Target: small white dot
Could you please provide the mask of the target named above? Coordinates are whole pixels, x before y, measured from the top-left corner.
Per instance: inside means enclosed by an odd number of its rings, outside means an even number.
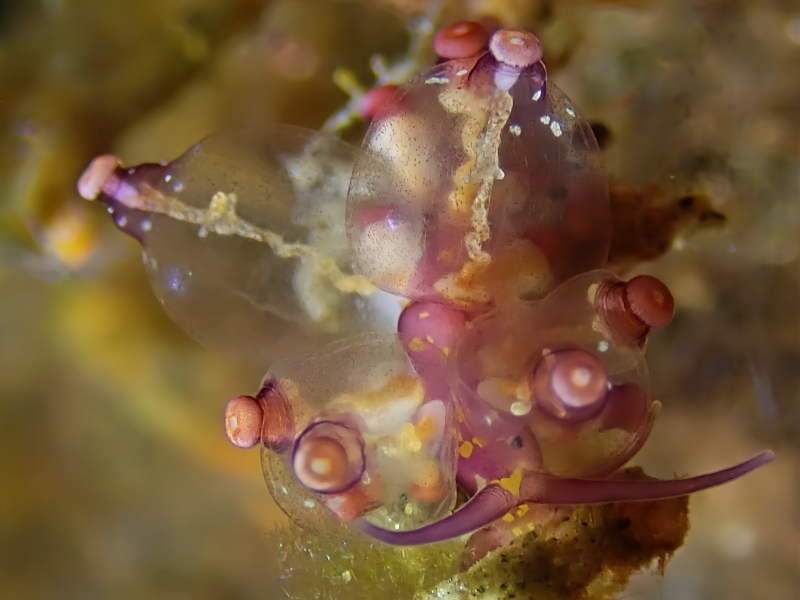
[[[550,128],[552,132],[555,137],[560,137],[563,133],[561,125],[558,121],[552,121],[550,125]]]
[[[107,206],[107,212],[110,214],[114,214],[114,210],[113,207],[109,206],[108,208]]]
[[[511,404],[510,409],[511,413],[516,416],[523,416],[529,413],[532,407],[531,403],[518,401]]]
[[[546,125],[550,124],[551,120],[550,116],[548,115],[542,115],[544,116],[540,117],[540,122]]]
[[[598,351],[601,352],[607,352],[609,348],[609,342],[606,340],[601,340],[598,344]]]
[[[181,182],[177,182],[173,187],[174,191],[179,192],[183,190],[184,186],[185,185]]]
[[[424,82],[427,84],[444,84],[451,83],[449,79],[445,77],[440,77],[434,76],[429,78]]]
[[[117,225],[120,227],[124,227],[128,224],[127,218],[123,215],[122,217],[121,215],[117,221]]]
[[[576,116],[576,112],[571,107],[567,107],[566,110],[567,114],[573,117]]]
[[[134,167],[132,167],[127,170],[128,174],[134,174],[136,172],[136,168]]]
[[[539,101],[542,96],[542,89],[538,90],[533,94],[532,99],[534,101]]]
[[[166,176],[165,174],[164,181],[166,182],[170,182],[172,178],[171,174],[167,174]]]
[[[467,74],[468,72],[468,70],[466,69],[462,69],[455,73],[459,76],[463,76]]]
[[[306,499],[303,503],[303,507],[307,509],[311,509],[315,507],[316,503],[312,500]]]
[[[150,220],[146,220],[141,223],[141,227],[142,231],[147,232],[151,230],[152,228],[152,223]]]
[[[509,126],[509,131],[514,135],[518,137],[520,136],[522,131],[520,126],[516,124]]]

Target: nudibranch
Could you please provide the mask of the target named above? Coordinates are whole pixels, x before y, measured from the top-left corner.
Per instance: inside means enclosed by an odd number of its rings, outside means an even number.
[[[771,451],[715,473],[674,480],[640,480],[612,477],[645,443],[661,406],[651,395],[645,348],[649,330],[669,324],[675,310],[672,295],[662,282],[645,274],[626,281],[603,269],[608,257],[612,229],[607,179],[592,128],[546,74],[539,40],[529,32],[503,28],[490,33],[477,23],[456,23],[439,31],[433,45],[443,61],[398,87],[382,84],[361,98],[360,113],[371,122],[361,150],[315,132],[277,125],[267,131],[216,133],[172,163],[123,168],[112,155],[95,158],[78,184],[81,195],[104,202],[118,227],[142,243],[145,264],[156,292],[173,318],[195,337],[216,346],[267,347],[286,356],[270,366],[257,394],[236,396],[225,408],[225,432],[241,449],[260,445],[268,488],[283,510],[302,525],[323,528],[331,518],[356,523],[368,535],[395,545],[425,544],[464,535],[491,524],[496,540],[509,540],[503,530],[543,516],[535,507],[652,500],[685,495],[733,480],[772,460]],[[459,487],[470,499],[457,508]]]

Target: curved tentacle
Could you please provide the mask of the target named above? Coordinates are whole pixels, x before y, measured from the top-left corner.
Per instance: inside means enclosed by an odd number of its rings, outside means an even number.
[[[518,499],[508,491],[498,485],[489,485],[481,490],[463,507],[448,517],[414,530],[396,531],[384,529],[362,519],[359,523],[360,529],[366,534],[385,543],[401,546],[420,545],[451,539],[479,529],[501,517],[518,503]]]
[[[649,501],[682,496],[724,484],[740,477],[759,467],[771,462],[774,457],[773,451],[766,451],[746,461],[719,471],[684,479],[662,480],[622,480],[606,479],[598,480],[561,478],[539,473],[529,475],[523,479],[520,490],[520,500],[549,504],[596,504],[612,502],[639,501]]]
[[[540,473],[529,473],[522,481],[519,497],[500,486],[492,484],[481,490],[462,508],[446,518],[414,530],[400,531],[387,530],[363,520],[359,522],[360,529],[366,534],[385,543],[402,546],[427,544],[457,537],[481,528],[501,517],[521,501],[560,505],[593,504],[620,502],[650,501],[687,495],[732,481],[773,460],[775,454],[771,451],[766,451],[747,461],[719,471],[685,479],[663,480],[601,480],[560,478]]]

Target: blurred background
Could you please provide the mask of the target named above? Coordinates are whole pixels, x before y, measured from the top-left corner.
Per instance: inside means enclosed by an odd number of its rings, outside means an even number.
[[[117,232],[101,207],[78,199],[74,182],[94,155],[113,151],[128,165],[172,159],[206,134],[231,124],[279,121],[317,128],[348,101],[333,81],[336,68],[347,67],[366,88],[373,80],[370,57],[402,58],[409,44],[409,24],[422,13],[436,25],[463,17],[495,16],[507,25],[527,27],[543,39],[550,74],[590,119],[609,130],[608,164],[617,185],[675,196],[701,192],[728,221],[726,228],[687,227],[665,257],[636,268],[663,278],[676,296],[677,316],[670,326],[652,336],[648,353],[655,395],[665,406],[649,442],[635,462],[659,477],[704,472],[737,462],[768,446],[776,450],[777,461],[740,481],[692,497],[690,538],[660,578],[644,575],[622,596],[665,599],[798,598],[800,594],[800,95],[800,1],[796,0],[368,0],[0,0],[0,598],[279,598],[279,551],[271,533],[283,519],[263,484],[257,451],[237,452],[224,440],[221,413],[226,398],[255,390],[266,368],[212,353],[194,343],[170,322],[149,290],[136,244]],[[344,136],[357,141],[364,127],[356,123]]]

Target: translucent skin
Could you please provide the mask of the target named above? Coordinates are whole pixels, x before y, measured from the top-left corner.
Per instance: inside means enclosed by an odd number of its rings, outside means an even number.
[[[307,353],[272,364],[256,396],[239,395],[227,404],[224,420],[227,439],[244,449],[260,443],[267,486],[280,507],[299,524],[328,532],[336,523],[355,521],[368,536],[398,545],[431,543],[478,530],[466,547],[465,566],[537,525],[569,513],[568,505],[657,499],[688,494],[730,481],[773,460],[771,451],[714,473],[674,481],[615,479],[615,471],[636,454],[648,437],[660,405],[651,398],[644,350],[647,332],[671,321],[675,303],[664,283],[644,275],[626,282],[603,270],[611,237],[607,187],[597,144],[588,124],[546,76],[540,43],[532,33],[471,24],[444,27],[433,40],[437,53],[448,60],[400,87],[380,86],[363,96],[361,115],[373,120],[360,155],[347,145],[298,128],[277,126],[266,132],[226,132],[209,137],[172,163],[125,168],[111,155],[96,157],[77,184],[80,195],[105,202],[118,228],[140,241],[154,290],[176,322],[205,343],[258,360]],[[471,499],[454,513],[457,483]]]
[[[78,184],[81,194],[105,202],[117,226],[142,243],[145,268],[153,288],[169,315],[187,332],[205,345],[261,363],[312,349],[332,340],[366,330],[392,330],[396,316],[384,318],[371,285],[350,271],[351,256],[344,230],[345,193],[356,149],[340,141],[322,138],[312,131],[288,126],[276,126],[266,131],[226,131],[212,135],[169,164],[122,168],[113,156],[101,156],[94,160]]]
[[[649,399],[649,378],[643,352],[638,346],[619,342],[601,327],[591,293],[603,281],[616,279],[611,273],[594,271],[569,280],[543,300],[506,306],[475,320],[459,341],[450,364],[451,384],[471,435],[491,442],[504,443],[523,432],[532,436],[541,455],[540,469],[555,475],[571,477],[604,476],[619,468],[639,449],[649,434],[658,406]],[[557,386],[553,386],[553,376],[559,380],[560,363],[568,356],[586,356],[597,372],[595,376],[611,384],[609,391],[589,406],[578,408],[567,399],[559,399]],[[616,405],[624,395],[614,390],[624,385],[634,386],[644,392],[636,397],[639,420],[629,423],[613,423],[613,417],[618,411]],[[529,462],[518,465],[504,461],[507,477],[517,469],[530,469]],[[630,398],[625,396],[626,408],[632,411]]]
[[[346,522],[364,516],[384,525],[397,523],[401,530],[432,522],[447,515],[452,509],[455,499],[455,438],[449,399],[442,399],[426,388],[424,379],[418,376],[397,336],[393,334],[366,334],[332,344],[318,354],[307,358],[281,361],[272,367],[265,378],[291,402],[297,433],[292,446],[277,448],[264,442],[262,460],[269,489],[283,510],[301,524],[325,527],[325,509]],[[265,418],[263,438],[268,439],[273,424]]]
[[[413,531],[390,531],[363,521],[360,526],[365,533],[388,543],[403,545],[425,544],[461,535],[495,523],[489,530],[480,532],[468,548],[468,557],[509,542],[515,537],[509,522],[517,528],[544,518],[538,512],[524,520],[532,504],[562,505],[651,500],[684,495],[725,483],[773,460],[769,451],[721,471],[684,479],[638,481],[607,478],[638,451],[648,435],[659,405],[649,398],[647,372],[638,340],[625,341],[607,326],[596,303],[597,290],[606,284],[626,285],[609,272],[595,271],[572,278],[542,301],[503,307],[466,325],[449,362],[451,384],[458,407],[459,448],[458,481],[473,497],[466,505],[445,519]],[[553,403],[559,400],[570,409],[577,405],[579,412],[553,410]],[[587,399],[591,410],[581,413]]]
[[[472,320],[458,307],[418,301],[407,305],[398,322],[399,336],[369,334],[333,344],[312,358],[279,362],[269,372],[265,381],[290,402],[298,431],[292,452],[273,443],[264,443],[264,465],[270,490],[285,511],[303,524],[326,527],[319,503],[341,521],[357,520],[364,533],[389,543],[403,545],[429,543],[461,535],[495,523],[490,531],[479,534],[471,548],[483,552],[494,543],[508,543],[514,532],[497,519],[516,509],[515,528],[541,520],[540,510],[525,518],[532,504],[564,505],[660,499],[690,493],[728,482],[772,460],[770,452],[721,471],[687,479],[637,481],[607,478],[638,451],[648,435],[659,405],[649,398],[647,371],[639,341],[623,341],[606,323],[595,296],[604,285],[626,285],[609,272],[593,271],[569,280],[543,300],[512,304]],[[452,514],[456,480],[472,498],[465,506]],[[323,429],[319,444],[297,459],[308,438]],[[271,428],[286,429],[265,417],[262,439],[273,439]],[[316,458],[325,461],[309,478],[308,471]]]
[[[347,227],[358,271],[381,289],[413,299],[451,303],[473,310],[514,299],[542,297],[558,283],[575,274],[604,265],[610,242],[610,210],[604,170],[591,129],[557,87],[547,81],[540,50],[533,48],[526,56],[535,63],[521,67],[501,62],[490,52],[471,58],[452,60],[436,66],[402,86],[375,117],[363,142],[363,153],[356,161],[347,200]],[[517,32],[499,31],[492,37],[496,40]]]

